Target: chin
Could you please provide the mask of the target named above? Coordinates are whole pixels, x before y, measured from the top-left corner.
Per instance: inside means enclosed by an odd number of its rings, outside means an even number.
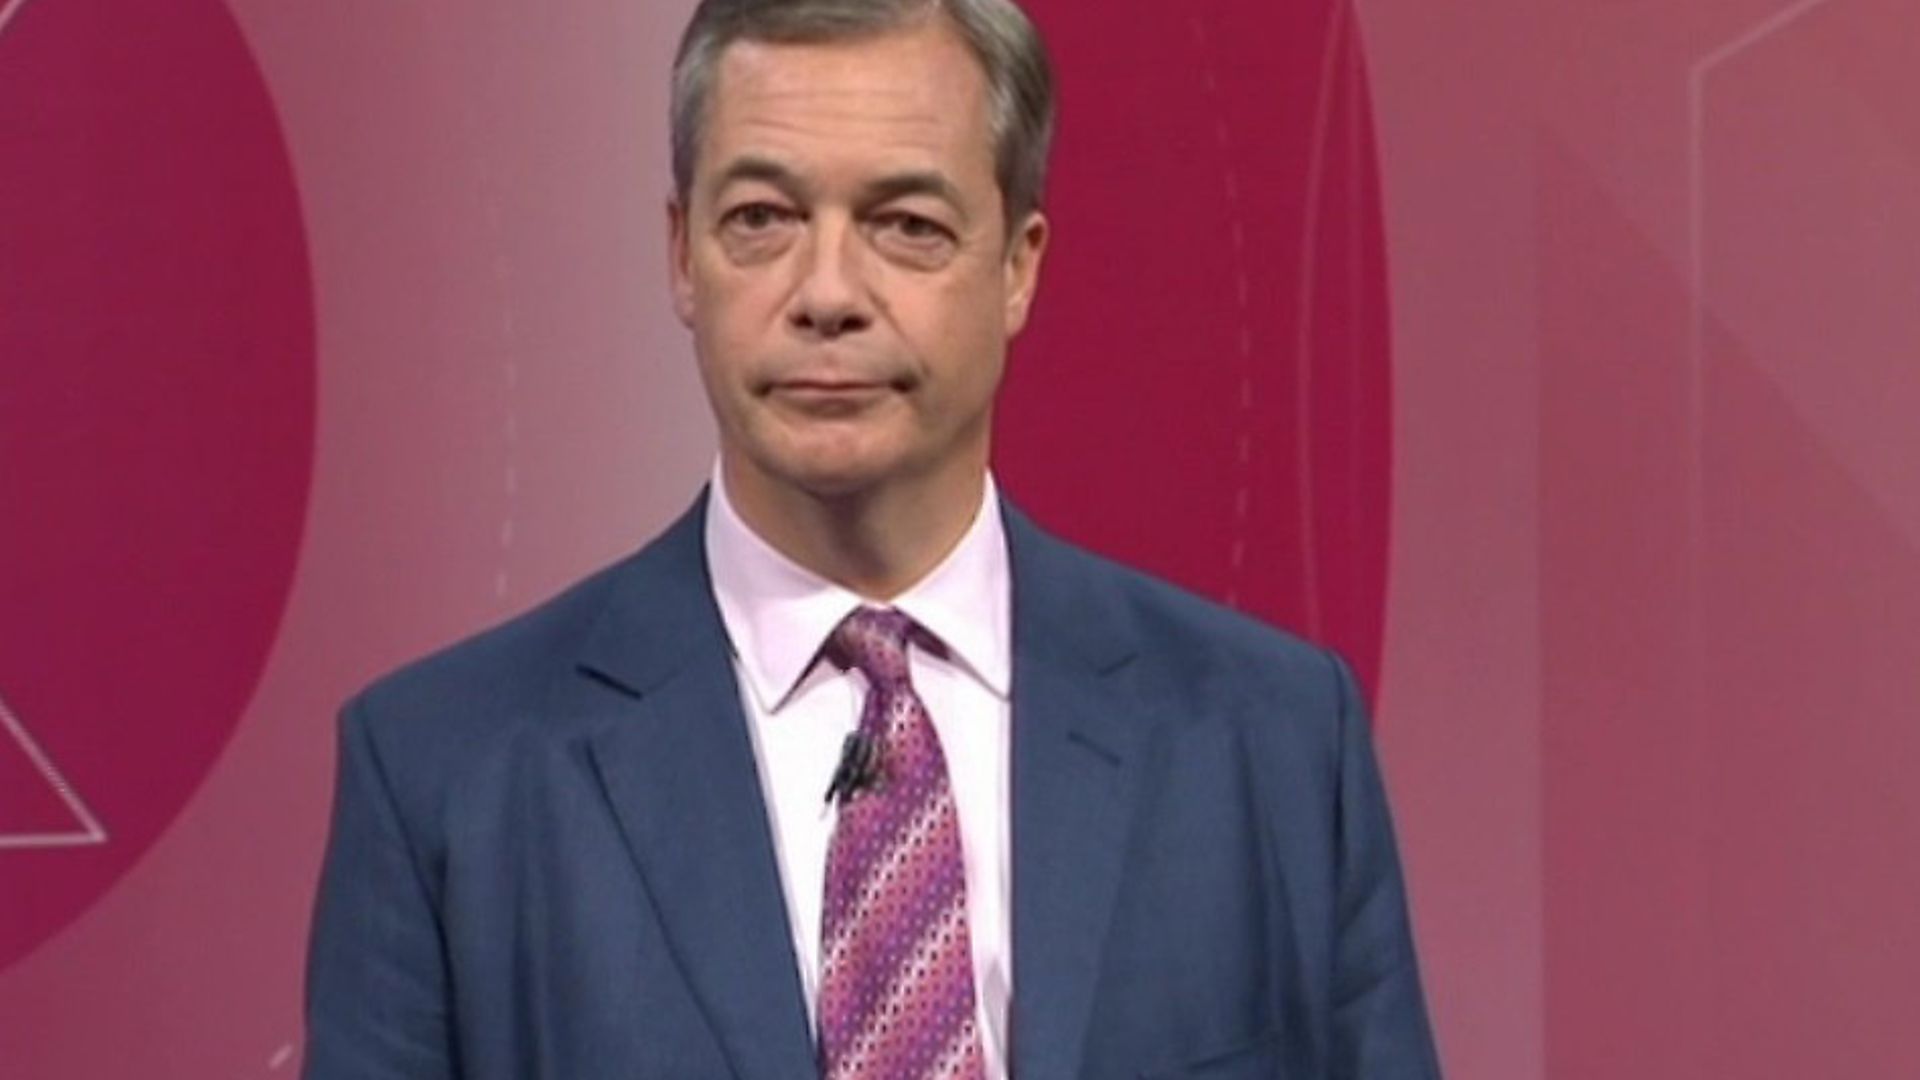
[[[827,498],[845,498],[873,488],[893,476],[897,472],[882,463],[861,459],[810,459],[791,463],[780,474],[796,487],[818,497]]]
[[[767,430],[760,442],[760,461],[774,475],[788,479],[811,491],[845,493],[877,483],[904,470],[913,441],[894,415],[871,415],[843,420],[803,422]]]
[[[774,483],[824,498],[836,498],[855,495],[886,480],[900,471],[899,457],[859,440],[834,439],[811,444],[763,445],[750,455],[758,472]]]

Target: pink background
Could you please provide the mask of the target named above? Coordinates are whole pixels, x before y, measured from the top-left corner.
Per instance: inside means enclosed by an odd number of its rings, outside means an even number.
[[[1004,398],[997,468],[1014,498],[1060,531],[1341,647],[1373,688],[1434,1012],[1449,1074],[1474,1079],[1920,1075],[1920,842],[1920,109],[1920,10],[1908,0],[1695,0],[1687,5],[1305,0],[1114,6],[1034,0],[1064,82],[1053,262]],[[516,611],[635,545],[681,509],[710,464],[712,429],[664,284],[665,68],[691,2],[607,3],[0,0],[0,787],[0,1074],[33,1078],[274,1076],[298,1069],[301,955],[331,784],[332,710],[377,671]]]

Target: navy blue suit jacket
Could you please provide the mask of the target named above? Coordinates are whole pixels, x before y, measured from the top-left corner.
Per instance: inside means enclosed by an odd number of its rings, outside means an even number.
[[[310,943],[306,1075],[312,1080],[799,1078],[818,1075],[771,839],[722,623],[710,594],[702,542],[703,501],[648,547],[523,616],[379,681],[343,710],[335,810]],[[1051,538],[1008,510],[1013,592],[1011,1069],[1017,1080],[1126,1077],[1431,1078],[1439,1073],[1417,975],[1399,864],[1361,700],[1347,668],[1331,654]]]

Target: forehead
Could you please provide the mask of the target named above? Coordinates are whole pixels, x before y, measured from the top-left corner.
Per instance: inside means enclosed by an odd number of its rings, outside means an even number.
[[[951,25],[936,17],[899,29],[842,41],[811,43],[734,42],[720,56],[708,112],[700,170],[720,168],[738,154],[758,154],[803,159],[887,157],[891,163],[939,167],[962,174],[992,169],[993,150],[986,78],[978,61]]]

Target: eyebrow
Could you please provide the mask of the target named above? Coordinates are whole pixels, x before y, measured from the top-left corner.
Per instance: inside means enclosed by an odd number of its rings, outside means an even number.
[[[956,186],[943,174],[936,171],[915,171],[886,176],[866,186],[865,195],[873,202],[885,202],[912,195],[926,195],[938,198],[950,204],[957,210],[962,210],[964,203]]]
[[[862,203],[882,203],[913,195],[926,195],[945,201],[965,218],[965,203],[956,185],[944,174],[935,170],[916,170],[886,175],[865,185],[861,193]],[[809,185],[785,165],[773,159],[754,155],[747,155],[733,160],[714,180],[714,192],[721,192],[733,183],[755,181],[767,183],[790,197],[798,198],[807,193]]]
[[[748,155],[733,160],[714,180],[713,190],[717,193],[734,183],[746,181],[758,181],[767,183],[790,195],[798,194],[805,186],[797,175],[780,163],[768,158]]]

